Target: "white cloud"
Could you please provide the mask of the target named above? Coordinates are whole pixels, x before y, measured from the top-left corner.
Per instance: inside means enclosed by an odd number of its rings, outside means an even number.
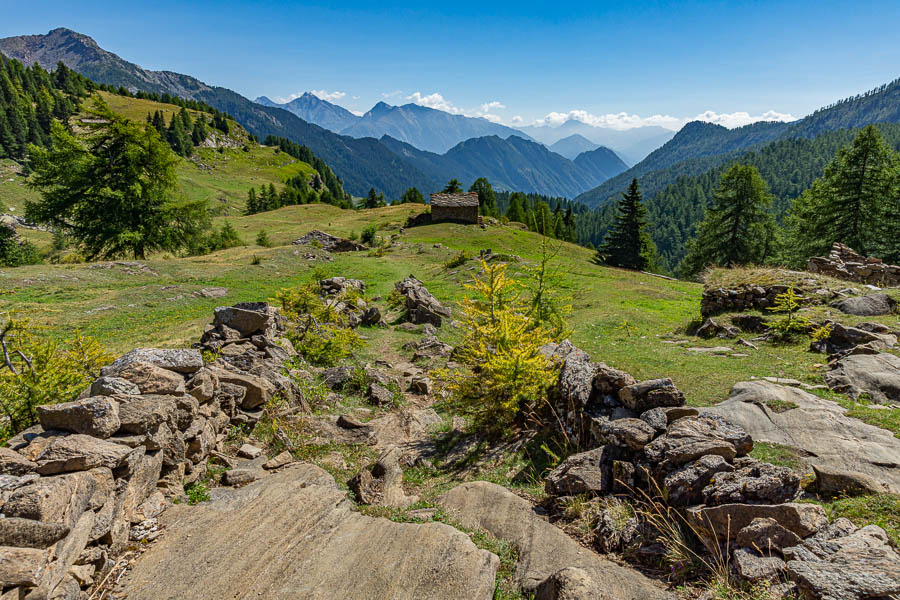
[[[319,98],[323,100],[331,102],[335,102],[345,97],[347,93],[340,91],[328,92],[324,90],[311,90],[310,93]]]
[[[463,114],[463,110],[446,100],[441,94],[436,92],[428,95],[424,95],[417,91],[406,98],[416,104],[430,108],[443,111],[452,114]]]
[[[507,107],[498,101],[492,101],[487,103],[482,104],[480,108],[482,113],[486,113],[492,110],[496,109],[501,110]]]
[[[365,114],[364,111],[349,109],[348,108],[349,112],[350,112],[355,115],[361,117]]]
[[[397,97],[401,95],[402,94],[402,90],[393,90],[395,91],[381,93],[381,95],[383,99],[387,99]]]
[[[517,125],[521,124],[525,121],[521,115],[515,115],[511,120],[512,124]]]
[[[659,126],[673,130],[679,130],[686,122],[698,120],[719,124],[729,128],[738,127],[760,121],[776,121],[789,122],[797,119],[792,115],[770,110],[760,115],[751,115],[747,112],[740,111],[732,113],[717,113],[709,109],[693,117],[677,117],[659,114],[643,117],[636,114],[629,114],[625,112],[596,115],[583,110],[572,110],[565,113],[555,112],[548,113],[544,118],[535,120],[533,124],[539,126],[545,125],[553,127],[561,125],[569,120],[576,120],[593,126],[620,130],[624,130],[646,126]]]

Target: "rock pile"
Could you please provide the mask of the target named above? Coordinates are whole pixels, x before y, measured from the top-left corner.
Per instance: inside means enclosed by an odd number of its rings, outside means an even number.
[[[764,309],[774,305],[776,296],[787,291],[790,286],[784,285],[741,285],[736,288],[730,289],[720,287],[704,289],[701,301],[701,314],[704,318],[723,312],[736,312],[754,309]],[[794,289],[798,295],[805,296],[804,291],[799,288]],[[810,302],[809,298],[804,298],[805,302]]]
[[[869,596],[831,596],[829,589],[846,589],[859,583],[853,574],[831,569],[829,577],[812,577],[818,566],[810,564],[812,554],[799,549],[815,543],[807,540],[829,523],[823,508],[817,505],[794,503],[800,493],[800,476],[791,469],[758,461],[748,455],[754,442],[745,430],[713,412],[685,407],[685,397],[668,378],[638,382],[628,374],[592,361],[587,354],[566,341],[546,348],[546,353],[561,364],[555,408],[568,439],[590,450],[569,457],[546,477],[546,491],[562,505],[565,498],[585,494],[596,497],[613,495],[662,498],[668,507],[683,511],[686,521],[712,552],[723,546],[731,555],[740,575],[751,582],[776,581],[788,575],[814,598],[879,596],[895,593],[900,567],[882,529],[873,526],[866,545],[847,540],[848,551],[880,557],[870,560],[864,586]],[[657,541],[661,534],[650,521],[637,515],[623,522],[604,511],[593,535],[603,551],[624,550],[641,560],[658,560],[666,550]],[[816,561],[847,560],[849,555],[829,559],[840,552],[829,545],[824,558],[817,554]]]
[[[862,256],[844,244],[835,241],[828,257],[812,257],[808,259],[807,270],[813,273],[818,273],[839,279],[874,285],[881,287],[893,287],[900,286],[900,266],[884,264],[881,259]]]
[[[407,320],[412,323],[419,324],[430,324],[440,328],[443,318],[450,318],[450,309],[437,300],[426,288],[423,283],[411,276],[395,284],[395,288],[404,298]]]
[[[323,249],[332,252],[341,252],[365,250],[366,248],[363,244],[347,239],[337,237],[318,230],[313,230],[291,243],[294,245],[304,245],[317,244]]]
[[[79,598],[80,588],[92,585],[95,573],[105,571],[111,558],[124,551],[130,540],[143,539],[157,529],[154,520],[173,498],[183,496],[183,487],[205,476],[208,456],[222,448],[231,425],[256,423],[270,397],[277,393],[296,406],[305,406],[301,392],[281,371],[283,361],[291,355],[290,345],[279,337],[284,328],[278,311],[263,302],[216,308],[214,322],[204,334],[200,347],[220,352],[218,360],[206,365],[199,349],[136,349],[103,368],[100,376],[75,401],[38,407],[39,424],[15,436],[0,452],[0,586],[16,598]]]

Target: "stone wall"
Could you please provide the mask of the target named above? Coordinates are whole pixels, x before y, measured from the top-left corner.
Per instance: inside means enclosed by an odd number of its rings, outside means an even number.
[[[453,221],[473,224],[478,222],[478,206],[456,206],[450,207],[433,205],[431,208],[431,218],[432,222]]]
[[[14,598],[77,598],[114,564],[112,560],[131,545],[152,538],[158,528],[155,519],[171,501],[184,499],[183,486],[203,479],[210,459],[223,449],[232,425],[252,426],[259,420],[271,395],[278,394],[299,411],[307,409],[302,393],[282,371],[284,362],[295,353],[284,337],[283,320],[276,309],[260,302],[216,308],[214,320],[195,349],[135,349],[102,369],[101,374],[75,401],[38,407],[39,424],[13,437],[0,455],[0,590]],[[204,364],[203,349],[216,359]]]
[[[737,312],[755,309],[763,309],[773,306],[777,295],[785,292],[790,287],[785,285],[772,285],[768,286],[754,285],[742,285],[735,288],[709,288],[704,290],[701,302],[701,314],[704,318],[716,314],[724,312]],[[799,296],[804,296],[804,291],[795,287],[795,291]]]
[[[873,285],[880,287],[900,287],[900,266],[884,264],[881,259],[862,256],[844,244],[835,241],[832,247],[831,251],[827,257],[811,257],[808,261],[807,270],[812,273],[816,273],[844,280]]]

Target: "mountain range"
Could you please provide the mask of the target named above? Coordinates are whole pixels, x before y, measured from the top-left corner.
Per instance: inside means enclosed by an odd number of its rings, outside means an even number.
[[[558,142],[573,135],[578,135],[597,145],[606,146],[616,151],[630,165],[638,163],[654,150],[673,138],[676,132],[659,126],[645,126],[622,130],[592,125],[577,119],[571,118],[559,125],[523,126],[518,129],[532,138],[551,147]]]
[[[229,89],[209,85],[191,76],[168,71],[147,70],[103,49],[91,37],[60,27],[43,35],[20,36],[0,39],[0,53],[28,64],[38,63],[51,70],[59,61],[95,81],[142,91],[170,94],[202,101],[231,115],[249,131],[262,139],[272,134],[305,145],[328,164],[342,180],[345,190],[362,197],[372,187],[391,198],[399,198],[407,187],[416,187],[426,194],[438,190],[452,177],[468,182],[478,177],[486,177],[501,189],[570,197],[590,189],[627,166],[610,151],[576,162],[549,151],[539,143],[526,139],[521,132],[480,119],[468,118],[414,105],[397,107],[381,104],[373,108],[367,120],[324,101],[316,102],[312,94],[299,98],[293,109],[311,111],[307,116],[330,120],[335,126],[349,114],[357,119],[350,128],[359,127],[354,136],[339,134],[304,119],[270,101],[254,102]],[[446,151],[447,157],[438,159],[439,153],[428,153],[411,146],[400,151],[393,142],[386,143],[379,129],[403,123],[422,126],[423,130],[414,139],[420,144],[434,133],[426,132],[423,124],[434,123],[429,131],[444,128],[439,147],[443,148],[460,136],[491,131],[496,132],[454,143]],[[366,136],[368,131],[378,135],[382,140]],[[450,169],[465,169],[465,175]]]
[[[775,141],[793,139],[812,139],[827,132],[857,128],[873,123],[900,123],[900,79],[866,92],[825,107],[795,122],[759,122],[732,130],[716,124],[695,121],[686,124],[674,137],[631,168],[606,181],[596,188],[578,196],[576,200],[592,207],[603,206],[617,197],[633,178],[637,178],[647,199],[683,177],[699,175],[735,159],[748,151],[758,150]]]
[[[487,136],[498,136],[505,139],[512,135],[530,139],[528,135],[518,130],[480,118],[458,115],[412,103],[394,107],[381,101],[362,116],[358,116],[339,106],[307,92],[289,103],[278,104],[265,97],[256,98],[258,103],[283,108],[292,112],[304,120],[321,126],[338,133],[356,138],[390,136],[425,151],[443,153],[465,140]]]

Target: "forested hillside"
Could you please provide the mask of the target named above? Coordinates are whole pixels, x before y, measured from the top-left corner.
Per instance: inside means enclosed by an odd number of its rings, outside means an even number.
[[[695,234],[697,225],[703,220],[705,210],[724,174],[733,163],[756,166],[775,198],[770,209],[778,222],[782,221],[793,200],[810,187],[814,180],[822,176],[825,166],[832,160],[839,149],[851,143],[860,130],[854,129],[828,132],[813,139],[796,138],[775,141],[751,152],[731,154],[726,162],[694,175],[683,175],[653,195],[647,194],[646,203],[652,236],[659,250],[662,267],[667,270],[674,269],[685,253],[685,243]],[[599,245],[614,219],[614,204],[595,211],[578,213],[578,239],[580,243]],[[896,149],[900,149],[900,124],[885,123],[877,126],[887,142]],[[703,164],[700,159],[688,163],[695,169]]]

